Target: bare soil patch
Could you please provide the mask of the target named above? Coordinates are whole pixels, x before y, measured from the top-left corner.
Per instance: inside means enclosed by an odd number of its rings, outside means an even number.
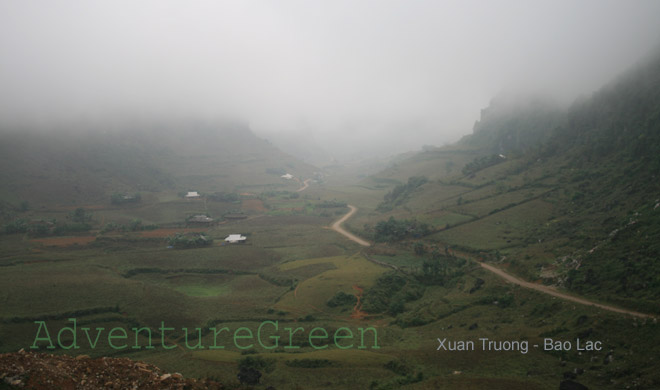
[[[357,301],[353,309],[351,316],[351,318],[356,319],[361,319],[365,318],[368,314],[367,313],[362,311],[361,309],[362,305],[361,301],[363,294],[363,288],[359,287],[357,284],[352,286],[353,289],[357,291],[355,295],[357,299]]]
[[[95,240],[97,238],[94,236],[78,236],[74,237],[57,237],[45,238],[33,239],[29,241],[39,243],[45,246],[51,246],[66,247],[74,245],[85,245]]]
[[[267,210],[264,205],[262,201],[259,199],[244,199],[242,202],[242,209],[249,211],[266,212]]]

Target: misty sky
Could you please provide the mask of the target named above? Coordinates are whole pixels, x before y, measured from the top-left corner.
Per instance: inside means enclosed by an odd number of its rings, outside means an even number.
[[[471,132],[474,121],[493,96],[503,90],[547,90],[564,99],[572,99],[581,93],[590,93],[658,46],[660,35],[660,1],[557,1],[190,1],[52,1],[0,0],[0,121],[10,124],[20,119],[35,123],[81,118],[100,118],[127,113],[161,116],[176,115],[208,118],[223,117],[242,118],[258,133],[268,138],[275,132],[310,132],[319,144],[326,145],[352,135],[364,145],[378,135],[388,153],[418,148],[424,144],[441,144]]]

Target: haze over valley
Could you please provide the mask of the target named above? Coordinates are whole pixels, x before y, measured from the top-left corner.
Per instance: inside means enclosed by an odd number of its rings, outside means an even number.
[[[99,388],[412,389],[657,389],[660,383],[655,357],[660,355],[660,183],[660,3],[652,1],[452,2],[194,2],[4,2],[0,4],[0,310],[0,388]]]

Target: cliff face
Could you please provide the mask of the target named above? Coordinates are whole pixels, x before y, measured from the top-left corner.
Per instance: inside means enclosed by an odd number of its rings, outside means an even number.
[[[176,373],[171,374],[162,372],[158,367],[142,362],[138,362],[125,358],[104,358],[92,359],[84,354],[74,357],[63,355],[53,355],[42,353],[31,353],[22,350],[16,353],[0,354],[0,388],[43,389],[126,389],[224,389],[222,385],[214,381],[185,378]]]
[[[468,145],[479,146],[497,153],[507,153],[511,151],[524,151],[547,140],[555,128],[562,125],[565,120],[565,114],[560,104],[545,96],[505,94],[501,94],[492,99],[488,107],[481,110],[480,119],[474,123],[473,134],[465,139]]]

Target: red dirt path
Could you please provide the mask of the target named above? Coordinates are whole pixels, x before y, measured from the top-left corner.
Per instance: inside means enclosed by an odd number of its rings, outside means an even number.
[[[358,292],[357,293],[356,295],[355,295],[357,299],[356,305],[354,306],[353,311],[351,315],[351,318],[356,319],[361,319],[365,318],[368,314],[365,312],[361,311],[361,300],[363,293],[363,289],[356,284],[351,287]]]

